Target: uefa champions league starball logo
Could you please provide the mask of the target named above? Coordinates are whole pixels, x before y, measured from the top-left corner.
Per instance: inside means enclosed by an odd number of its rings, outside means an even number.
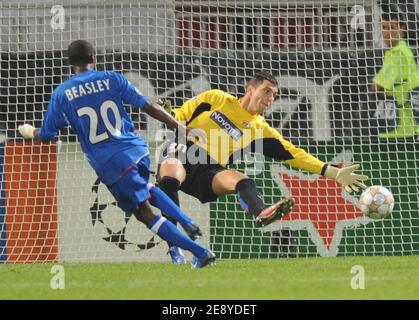
[[[103,226],[106,236],[102,238],[104,241],[112,243],[122,250],[134,250],[138,252],[151,249],[161,242],[156,240],[153,235],[148,241],[142,242],[131,241],[129,236],[127,233],[127,226],[131,219],[135,219],[132,213],[124,212],[118,208],[115,201],[111,202],[101,199],[102,192],[100,192],[100,186],[103,185],[98,178],[93,185],[91,191],[94,196],[94,202],[90,208],[91,220],[93,227],[97,228],[99,225]],[[119,227],[112,226],[103,218],[107,210],[120,211],[120,220],[118,224]]]

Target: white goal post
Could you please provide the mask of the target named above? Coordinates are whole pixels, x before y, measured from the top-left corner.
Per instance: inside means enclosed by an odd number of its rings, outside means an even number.
[[[250,258],[277,258],[348,255],[410,255],[419,253],[418,197],[419,193],[419,141],[414,133],[399,138],[380,138],[380,134],[397,129],[402,109],[414,108],[413,99],[402,106],[394,96],[371,92],[372,80],[382,67],[387,47],[381,32],[381,15],[387,3],[397,4],[406,17],[405,41],[416,57],[419,21],[418,8],[414,0],[381,1],[367,0],[231,0],[141,0],[106,1],[88,0],[52,1],[6,0],[0,2],[0,263],[53,262],[87,262],[168,261],[167,246],[136,220],[116,207],[110,194],[89,166],[72,131],[63,129],[56,143],[42,144],[25,141],[18,136],[17,125],[27,122],[39,128],[52,91],[71,75],[66,54],[67,45],[73,40],[84,39],[92,43],[97,51],[97,69],[121,72],[152,100],[170,99],[176,107],[204,90],[221,89],[237,96],[244,94],[246,80],[258,70],[270,71],[278,80],[280,91],[273,105],[264,115],[268,122],[286,138],[324,161],[339,164],[361,163],[361,172],[370,176],[369,185],[383,185],[393,192],[396,204],[392,215],[384,220],[372,220],[364,216],[359,208],[358,195],[350,195],[333,182],[257,155],[252,155],[232,166],[254,178],[266,204],[285,196],[293,196],[297,202],[293,212],[285,219],[258,230],[251,216],[244,213],[234,195],[220,197],[217,202],[204,204],[186,194],[181,194],[181,206],[202,228],[205,236],[199,241],[211,247],[221,259]],[[152,156],[152,170],[156,170],[156,157],[164,137],[162,124],[128,107],[141,135],[149,142]],[[412,114],[419,121],[419,109]]]

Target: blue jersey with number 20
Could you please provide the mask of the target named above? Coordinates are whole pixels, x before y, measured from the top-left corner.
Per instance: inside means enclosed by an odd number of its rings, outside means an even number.
[[[106,72],[87,70],[70,78],[54,90],[41,128],[38,136],[43,140],[52,140],[63,126],[70,125],[78,136],[81,146],[89,161],[104,184],[111,185],[125,174],[142,158],[149,154],[148,147],[142,137],[135,133],[135,128],[122,103],[126,103],[138,108],[143,108],[148,101],[123,75],[115,72]]]

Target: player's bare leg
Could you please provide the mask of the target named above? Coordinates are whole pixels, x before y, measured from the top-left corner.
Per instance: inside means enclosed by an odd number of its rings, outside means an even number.
[[[164,177],[169,177],[178,180],[181,185],[185,180],[186,176],[186,172],[181,161],[179,159],[173,158],[168,158],[164,160],[163,160],[160,166],[159,173],[159,178],[160,182]]]
[[[216,174],[212,183],[212,188],[215,194],[219,195],[235,193],[237,194],[239,201],[244,210],[250,213],[255,217],[255,221],[258,227],[263,227],[281,218],[290,212],[295,203],[292,198],[285,198],[266,208],[257,190],[254,181],[241,172],[234,170],[225,170]]]
[[[147,226],[156,216],[153,213],[151,208],[148,204],[147,202],[142,203],[136,211],[135,209],[133,213],[137,220],[141,222]]]
[[[214,177],[212,184],[212,190],[216,195],[220,195],[236,193],[236,187],[239,181],[246,179],[249,179],[248,176],[239,171],[233,170],[224,170],[217,173]]]
[[[166,158],[161,164],[159,169],[158,184],[159,188],[163,190],[179,207],[179,202],[178,191],[181,184],[185,181],[186,177],[186,171],[182,163],[179,159],[173,158]],[[168,218],[172,223],[176,224],[176,221]]]

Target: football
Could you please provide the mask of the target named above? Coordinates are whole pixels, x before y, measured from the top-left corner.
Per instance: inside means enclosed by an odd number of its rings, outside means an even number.
[[[359,200],[361,209],[364,214],[372,219],[383,219],[389,216],[394,208],[394,198],[390,190],[382,186],[370,186],[361,195]]]

